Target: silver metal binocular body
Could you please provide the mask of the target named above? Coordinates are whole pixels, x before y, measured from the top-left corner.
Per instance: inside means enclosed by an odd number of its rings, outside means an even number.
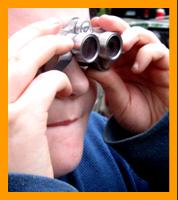
[[[50,61],[46,64],[48,67],[52,65],[54,66],[52,67],[62,71],[71,61],[73,56],[74,56],[76,60],[81,66],[85,66],[92,67],[98,70],[107,70],[111,61],[113,61],[117,59],[121,53],[122,49],[122,40],[120,36],[115,32],[110,32],[104,31],[99,28],[93,28],[88,20],[84,20],[77,18],[73,18],[65,28],[61,30],[60,34],[69,37],[73,39],[74,45],[73,49],[69,52],[63,55],[57,56],[55,63]]]

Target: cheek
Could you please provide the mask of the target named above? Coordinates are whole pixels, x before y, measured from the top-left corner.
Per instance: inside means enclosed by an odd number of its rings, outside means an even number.
[[[90,80],[89,83],[90,83],[90,87],[88,93],[85,97],[85,106],[87,107],[87,111],[90,112],[92,109],[95,103],[97,95],[97,87],[95,82]]]
[[[81,159],[83,151],[83,142],[88,120],[88,115],[91,111],[95,102],[96,96],[96,86],[95,82],[91,81],[90,82],[90,86],[88,92],[84,95],[78,98],[77,101],[77,110],[80,110],[80,113],[82,113],[82,117],[80,121],[75,125],[72,127],[68,127],[60,128],[54,131],[52,131],[48,130],[47,132],[48,140],[50,151],[51,158],[54,171],[55,177],[58,177],[66,174],[76,168],[76,167],[79,163]]]
[[[96,100],[97,94],[97,85],[95,81],[91,80],[89,80],[90,85],[90,89],[93,97],[94,99],[95,100]]]
[[[80,162],[81,160],[83,151],[84,135],[86,128],[88,119],[88,115],[87,114],[81,118],[75,125],[70,128],[71,127],[66,127],[60,128],[54,132],[51,132],[53,131],[47,133],[50,152],[51,159],[53,167],[55,177],[59,177],[64,175],[74,170]]]

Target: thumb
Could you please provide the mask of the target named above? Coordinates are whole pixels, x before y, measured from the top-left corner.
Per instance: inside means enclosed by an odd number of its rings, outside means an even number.
[[[93,79],[96,81],[102,86],[105,92],[106,97],[108,101],[108,105],[111,111],[117,108],[118,115],[124,108],[125,108],[126,104],[129,100],[129,93],[126,85],[119,75],[111,68],[109,70],[105,71],[98,71],[93,69],[89,69],[87,72],[88,79],[89,78]]]
[[[125,85],[123,81],[119,75],[111,68],[108,70],[104,71],[100,71],[93,69],[89,69],[86,73],[88,78],[94,79],[96,81],[101,84],[101,85],[105,91],[111,91],[116,92],[121,89],[124,90],[122,89],[126,90]]]

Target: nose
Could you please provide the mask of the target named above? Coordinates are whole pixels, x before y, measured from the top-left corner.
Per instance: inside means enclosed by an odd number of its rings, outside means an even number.
[[[87,77],[86,76],[83,71],[78,64],[73,58],[72,61],[70,63],[63,71],[68,77],[71,83],[72,87],[72,96],[80,96],[86,94],[89,89],[89,81]]]

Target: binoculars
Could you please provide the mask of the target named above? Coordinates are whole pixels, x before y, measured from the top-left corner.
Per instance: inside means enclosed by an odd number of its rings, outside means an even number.
[[[73,56],[81,67],[87,66],[101,71],[106,70],[110,67],[111,62],[117,59],[121,53],[122,49],[122,40],[120,36],[115,32],[111,32],[105,31],[98,27],[92,27],[89,21],[78,18],[74,18],[61,30],[60,34],[64,36],[70,37],[73,41],[74,45],[73,49],[69,52],[59,56],[55,56],[55,58],[51,59],[44,67],[48,69],[51,68],[60,70],[60,71],[64,70],[66,66],[70,63]]]

